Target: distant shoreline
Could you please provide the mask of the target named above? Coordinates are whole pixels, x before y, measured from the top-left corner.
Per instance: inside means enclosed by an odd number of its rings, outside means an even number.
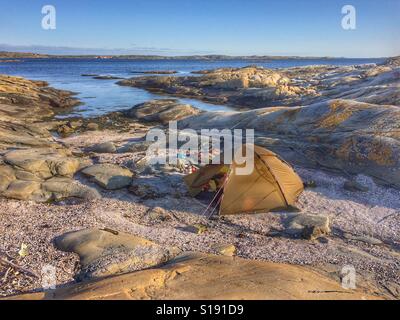
[[[341,59],[345,60],[362,59],[386,59],[389,57],[369,58],[359,58],[337,57],[312,57],[308,56],[304,57],[300,56],[259,56],[255,55],[247,56],[212,55],[198,55],[176,56],[145,55],[58,55],[42,54],[22,52],[8,52],[0,51],[0,59],[87,59],[110,60],[188,60],[213,61],[219,61],[223,60],[227,61],[236,60],[261,61],[272,60],[313,60],[317,59],[322,60],[330,60]]]

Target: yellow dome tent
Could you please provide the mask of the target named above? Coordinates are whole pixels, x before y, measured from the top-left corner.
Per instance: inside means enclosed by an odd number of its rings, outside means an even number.
[[[291,166],[274,153],[264,148],[258,146],[254,146],[254,166],[250,174],[246,175],[240,175],[236,174],[236,168],[244,166],[245,164],[238,165],[233,159],[232,164],[211,164],[201,168],[193,173],[185,177],[184,180],[192,196],[198,195],[209,182],[215,177],[227,173],[223,185],[218,192],[222,192],[220,200],[220,215],[230,215],[234,214],[263,212],[293,206],[304,189],[303,182]]]

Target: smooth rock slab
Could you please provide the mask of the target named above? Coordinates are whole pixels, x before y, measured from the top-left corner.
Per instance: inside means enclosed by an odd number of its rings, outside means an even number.
[[[165,249],[153,242],[143,238],[109,229],[88,229],[67,233],[55,239],[55,244],[57,248],[64,251],[77,253],[80,257],[81,271],[77,276],[78,279],[90,279],[103,277],[133,271],[140,270],[158,265],[164,263],[177,254],[178,250],[174,248]]]
[[[3,192],[3,196],[14,199],[23,200],[29,200],[31,196],[35,193],[39,193],[40,191],[40,183],[34,181],[30,181],[14,180],[8,187],[8,189]]]
[[[58,177],[54,177],[42,183],[42,188],[46,193],[50,193],[49,198],[56,200],[58,200],[70,197],[75,197],[90,200],[102,198],[96,189],[80,184],[78,181],[67,178]]]
[[[166,124],[171,121],[179,120],[191,116],[196,115],[200,113],[199,109],[195,108],[188,104],[182,104],[177,101],[179,100],[171,99],[161,99],[157,100],[152,100],[135,106],[127,111],[126,114],[129,117],[136,118],[143,121],[157,122],[161,122],[162,124]]]
[[[16,168],[32,173],[42,179],[47,179],[55,175],[68,177],[72,177],[78,169],[80,164],[79,160],[69,156],[66,151],[49,148],[35,148],[31,149],[15,150],[6,153],[4,157],[5,162]]]
[[[10,166],[4,165],[0,165],[0,192],[1,192],[7,189],[11,182],[15,180],[16,179],[14,171]]]
[[[356,181],[349,180],[344,183],[344,189],[351,192],[367,192],[369,191],[368,187],[365,186],[361,184]]]
[[[33,173],[27,171],[21,170],[15,170],[15,175],[18,180],[29,181],[43,182],[42,181],[42,179],[38,177]]]
[[[100,143],[92,146],[90,149],[90,151],[98,153],[115,153],[117,149],[116,148],[115,144],[112,142],[103,142],[105,143]]]
[[[1,119],[2,115],[2,110],[8,110],[11,105],[4,105],[0,102],[0,148],[8,149],[9,148],[44,148],[54,146],[55,144],[51,139],[49,133],[44,130],[40,125],[35,125],[31,124],[29,125],[4,121]]]
[[[98,164],[87,167],[80,172],[89,177],[96,183],[102,187],[109,190],[113,190],[120,189],[126,187],[130,185],[132,180],[133,174],[130,170],[113,164]]]
[[[241,258],[195,253],[184,253],[169,262],[161,268],[153,268],[99,280],[75,284],[59,288],[51,292],[43,292],[12,297],[12,299],[52,299],[61,300],[65,299],[82,300],[137,300],[141,299],[164,300],[188,299],[199,300],[312,300],[353,300],[380,299],[361,290],[346,290],[341,287],[340,283],[305,267],[261,261],[247,260]]]

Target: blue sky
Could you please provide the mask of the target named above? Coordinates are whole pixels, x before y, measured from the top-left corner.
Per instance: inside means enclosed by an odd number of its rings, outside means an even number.
[[[111,1],[99,0],[48,0],[44,1],[32,0],[0,0],[0,50],[32,51],[53,53],[144,54],[183,55],[188,54],[277,55],[371,57],[400,55],[400,0],[245,0],[115,0]],[[341,27],[342,14],[340,9],[347,4],[353,5],[357,11],[357,30],[346,30]],[[45,30],[41,29],[42,5],[54,5],[56,9],[57,26],[56,30]]]

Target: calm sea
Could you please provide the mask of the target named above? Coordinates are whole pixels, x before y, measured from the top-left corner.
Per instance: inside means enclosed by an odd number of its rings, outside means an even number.
[[[150,100],[165,97],[135,88],[120,86],[115,83],[119,80],[98,80],[81,76],[83,74],[111,75],[125,78],[139,76],[138,72],[158,70],[172,70],[179,71],[178,75],[190,74],[192,71],[225,67],[243,67],[251,64],[271,68],[279,68],[296,66],[329,64],[334,65],[347,65],[371,63],[379,63],[384,59],[345,59],[323,60],[316,59],[294,60],[275,60],[260,62],[242,60],[222,61],[176,60],[151,61],[147,60],[139,61],[126,60],[68,59],[27,59],[22,62],[8,63],[0,63],[0,74],[5,74],[21,76],[35,80],[45,80],[53,87],[77,92],[79,98],[83,104],[75,108],[72,113],[65,114],[64,116],[78,115],[85,117],[100,115],[115,110],[129,108],[136,104]],[[195,100],[179,98],[182,102],[191,104],[201,109],[209,111],[224,111],[231,110],[226,106],[209,104]]]

